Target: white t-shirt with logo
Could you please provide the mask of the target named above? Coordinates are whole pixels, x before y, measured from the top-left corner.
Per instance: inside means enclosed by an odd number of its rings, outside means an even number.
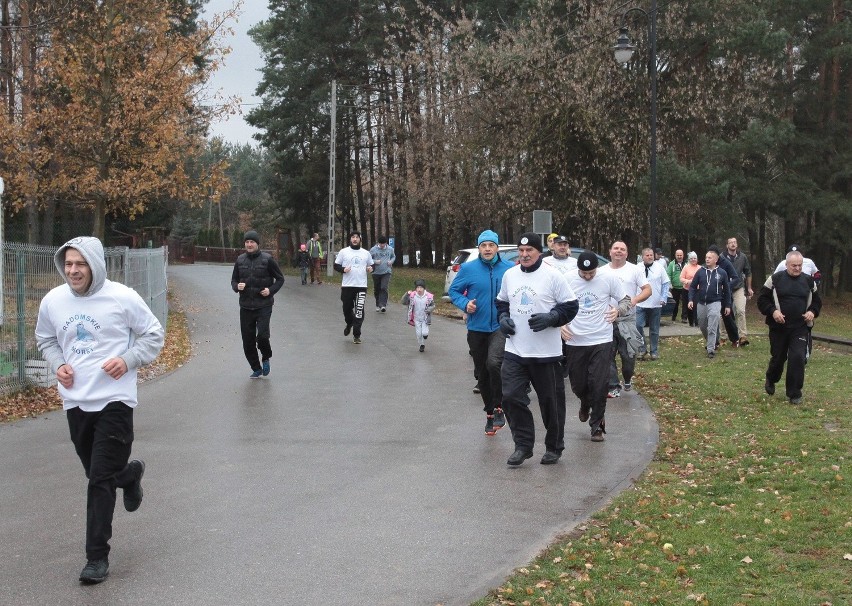
[[[607,343],[613,340],[613,324],[606,321],[605,315],[615,301],[623,299],[625,295],[622,283],[613,273],[602,273],[598,271],[590,281],[585,280],[576,273],[568,281],[570,287],[577,297],[579,304],[579,310],[575,318],[567,325],[573,336],[565,343],[570,346],[587,346]]]
[[[578,267],[576,259],[569,255],[564,259],[559,259],[554,256],[545,257],[542,261],[558,270],[564,276],[568,278],[572,272],[576,273]]]
[[[371,254],[363,248],[354,249],[347,247],[340,250],[334,262],[345,268],[349,266],[351,270],[342,274],[341,287],[367,287],[367,267],[373,265],[373,260]]]
[[[567,281],[558,270],[543,262],[534,272],[523,272],[520,265],[508,269],[503,277],[500,291],[496,299],[508,302],[510,307],[510,316],[516,326],[516,334],[507,338],[505,351],[523,358],[543,358],[558,357],[562,355],[562,343],[559,327],[550,327],[536,333],[529,327],[528,320],[533,314],[550,312],[557,304],[577,300]]]

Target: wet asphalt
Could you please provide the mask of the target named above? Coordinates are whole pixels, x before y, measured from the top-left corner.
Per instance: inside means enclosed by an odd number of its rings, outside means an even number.
[[[514,568],[525,565],[559,534],[569,531],[634,481],[654,455],[659,431],[649,407],[636,392],[608,402],[606,443],[591,443],[587,426],[576,419],[577,400],[569,393],[564,456],[555,466],[539,465],[543,436],[539,420],[535,457],[516,469],[505,464],[513,449],[509,428],[485,437],[481,400],[472,391],[474,380],[462,322],[436,316],[425,352],[420,354],[403,306],[392,303],[385,314],[376,313],[369,295],[361,346],[344,336],[338,286],[303,286],[291,276],[277,297],[272,319],[273,367],[269,377],[251,381],[240,343],[237,298],[229,286],[231,266],[199,265],[170,267],[170,284],[184,304],[191,326],[194,356],[178,371],[141,385],[133,457],[145,459],[144,502],[136,513],[125,512],[118,498],[108,580],[97,586],[81,586],[76,579],[84,563],[85,479],[61,411],[0,427],[0,604],[250,605],[255,604],[330,605],[466,605],[499,585]]]

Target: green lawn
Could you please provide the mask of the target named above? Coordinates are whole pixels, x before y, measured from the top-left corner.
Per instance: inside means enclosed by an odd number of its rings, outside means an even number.
[[[783,381],[773,398],[763,392],[764,370],[769,357],[767,337],[754,337],[749,348],[723,350],[715,360],[707,360],[699,337],[663,339],[660,361],[639,363],[634,383],[653,408],[661,428],[658,455],[635,486],[571,535],[561,539],[478,604],[623,605],[667,604],[748,605],[836,605],[852,603],[852,491],[848,480],[852,421],[848,383],[852,371],[852,356],[817,347],[807,369],[803,405],[791,406],[783,395]],[[850,315],[840,324],[849,329]],[[619,400],[609,400],[609,406],[619,406]]]

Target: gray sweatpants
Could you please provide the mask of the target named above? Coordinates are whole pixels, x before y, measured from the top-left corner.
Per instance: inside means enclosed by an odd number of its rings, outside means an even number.
[[[699,303],[697,307],[697,316],[699,327],[706,342],[706,348],[708,352],[714,352],[719,333],[719,327],[721,316],[721,302],[717,302],[703,304]]]

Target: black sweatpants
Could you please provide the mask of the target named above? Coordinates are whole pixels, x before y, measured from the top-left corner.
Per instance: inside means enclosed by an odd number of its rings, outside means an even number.
[[[467,338],[470,353],[474,363],[474,373],[484,406],[483,410],[488,414],[493,414],[494,408],[502,406],[502,397],[503,399],[501,369],[503,359],[506,337],[498,330],[493,332],[468,331]]]
[[[86,556],[89,560],[105,558],[109,555],[117,487],[123,488],[133,483],[137,477],[127,467],[134,437],[133,430],[133,409],[119,401],[113,401],[100,412],[85,412],[76,407],[66,411],[71,439],[89,480],[87,492],[86,541]]]
[[[688,309],[687,305],[688,301],[688,290],[681,288],[673,288],[669,291],[672,297],[675,305],[672,316],[672,321],[677,321],[677,317],[679,309],[681,310],[681,319],[686,321],[688,313]]]
[[[364,310],[367,288],[365,287],[341,287],[341,298],[344,318],[347,325],[353,326],[353,337],[360,337],[362,324],[364,319]]]
[[[262,368],[258,356],[258,348],[264,360],[271,358],[272,354],[270,339],[270,322],[272,311],[272,305],[258,309],[240,309],[240,325],[244,354],[253,372]]]
[[[606,343],[597,345],[583,346],[568,346],[567,355],[569,378],[572,390],[579,399],[581,408],[591,411],[588,423],[593,434],[599,429],[604,417],[606,409],[608,385],[608,375],[610,371],[612,343]]]
[[[536,393],[543,422],[546,429],[545,446],[548,451],[561,453],[564,449],[565,401],[562,368],[557,359],[551,362],[531,362],[520,361],[512,357],[504,357],[501,370],[503,398],[503,404],[516,448],[532,452],[535,444],[535,430],[533,414],[529,409],[530,399],[527,393],[527,387],[531,384]],[[559,392],[560,388],[563,394],[560,399]]]
[[[786,362],[787,367],[786,378],[786,394],[788,398],[801,398],[804,381],[805,367],[809,353],[810,331],[805,325],[793,329],[781,328],[770,328],[769,335],[771,356],[766,373],[766,379],[773,384],[779,382]]]

